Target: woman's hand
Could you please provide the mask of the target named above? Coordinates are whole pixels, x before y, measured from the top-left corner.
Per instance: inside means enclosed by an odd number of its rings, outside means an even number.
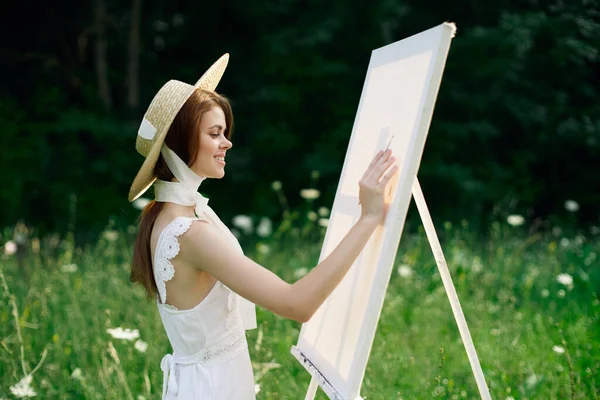
[[[379,222],[383,222],[387,214],[388,208],[384,201],[387,185],[390,180],[397,171],[399,166],[395,165],[385,173],[388,168],[393,165],[395,159],[392,155],[391,149],[378,152],[369,166],[359,183],[359,201],[362,206],[362,213],[361,217],[364,217],[377,220]]]

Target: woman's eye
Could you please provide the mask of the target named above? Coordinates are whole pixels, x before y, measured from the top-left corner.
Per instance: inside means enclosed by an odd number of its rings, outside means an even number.
[[[219,134],[210,134],[210,136],[215,138],[221,135]]]

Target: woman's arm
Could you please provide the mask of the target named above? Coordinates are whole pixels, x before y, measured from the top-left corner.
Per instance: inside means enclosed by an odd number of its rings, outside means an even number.
[[[267,269],[235,250],[223,240],[222,236],[206,223],[202,221],[195,221],[187,232],[180,237],[181,251],[177,257],[186,263],[208,272],[232,290],[254,303],[284,317],[303,322],[308,321],[314,313],[344,277],[379,223],[377,219],[370,217],[361,217],[330,255],[314,268],[305,276],[293,284],[289,284]]]
[[[377,153],[359,183],[359,196],[362,207],[362,216],[327,258],[318,264],[312,271],[292,285],[288,284],[273,273],[231,248],[215,230],[204,221],[195,221],[187,232],[180,237],[181,250],[179,255],[187,264],[208,272],[231,289],[245,298],[279,315],[302,322],[307,322],[318,308],[340,282],[364,247],[378,224],[383,222],[387,213],[387,207],[384,201],[384,195],[387,184],[397,170],[396,165],[385,173],[395,160],[389,151]]]
[[[304,305],[301,310],[302,323],[308,321],[316,311],[342,280],[368,241],[379,222],[376,218],[361,217],[332,252],[305,276],[292,285],[291,296],[294,302]]]

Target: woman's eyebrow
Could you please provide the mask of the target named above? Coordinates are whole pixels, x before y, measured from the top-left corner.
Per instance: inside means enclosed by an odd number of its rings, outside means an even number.
[[[224,129],[222,125],[218,124],[216,124],[212,126],[207,129],[219,128],[217,129],[222,130]]]

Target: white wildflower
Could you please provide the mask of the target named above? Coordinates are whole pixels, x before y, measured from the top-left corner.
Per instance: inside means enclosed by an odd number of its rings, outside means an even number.
[[[563,354],[565,351],[565,350],[562,346],[554,345],[552,349],[553,351],[559,354]]]
[[[547,298],[549,295],[549,290],[547,289],[542,289],[540,294],[542,298]]]
[[[32,377],[31,375],[27,375],[18,382],[18,383],[13,386],[9,388],[11,392],[15,397],[20,398],[34,397],[37,395],[34,389],[31,387]]]
[[[519,321],[522,320],[523,316],[523,313],[519,312],[516,312],[515,315],[515,319]]]
[[[274,181],[273,181],[271,185],[272,190],[277,191],[281,190],[282,186],[282,183],[278,180]]]
[[[565,290],[561,289],[559,291],[558,289],[557,295],[558,297],[563,298],[567,295],[566,294]]]
[[[515,400],[514,397],[510,396],[509,396],[504,400]]]
[[[11,255],[17,252],[17,244],[13,241],[7,241],[4,246],[4,251],[6,255]]]
[[[328,225],[329,219],[327,218],[321,218],[318,220],[318,224],[322,227],[327,227]]]
[[[114,230],[107,230],[103,232],[103,238],[110,242],[115,242],[118,238],[118,232]]]
[[[403,278],[407,278],[412,276],[413,275],[413,271],[411,267],[409,265],[403,264],[404,265],[400,265],[397,269],[397,273]]]
[[[151,201],[150,199],[142,197],[139,198],[133,201],[133,204],[132,202],[133,207],[139,210],[143,210]]]
[[[258,394],[260,392],[261,388],[260,384],[258,383],[256,383],[255,386],[255,394]]]
[[[250,217],[246,215],[238,215],[234,217],[232,221],[234,226],[235,226],[241,229],[246,234],[251,234],[253,229],[253,223],[251,217]]]
[[[308,269],[306,267],[302,267],[297,269],[294,271],[294,277],[297,279],[299,279],[306,275],[308,273]]]
[[[82,378],[82,372],[80,368],[75,368],[72,372],[71,377],[74,379],[78,380]]]
[[[566,200],[564,204],[565,209],[570,212],[576,212],[578,211],[580,207],[578,203],[576,201],[572,200]]]
[[[592,235],[596,235],[600,234],[600,228],[596,226],[591,226],[590,228],[590,232]]]
[[[270,252],[270,248],[267,244],[263,243],[258,243],[256,246],[257,251],[261,254],[269,254]]]
[[[148,347],[148,343],[142,340],[137,340],[134,345],[134,348],[140,352],[142,353],[146,352],[146,351]]]
[[[307,216],[309,220],[314,222],[315,221],[318,219],[318,214],[311,210],[307,212]]]
[[[560,239],[560,244],[561,248],[565,248],[569,247],[571,243],[569,239],[564,237]]]
[[[557,281],[562,284],[566,286],[569,286],[573,284],[573,280],[572,276],[566,273],[562,273],[557,276]]]
[[[507,220],[508,224],[512,226],[519,226],[523,225],[524,221],[524,217],[520,215],[515,214],[507,216]]]
[[[320,196],[320,191],[316,189],[302,189],[300,192],[301,197],[307,200],[314,200],[319,198]]]
[[[320,217],[328,217],[330,212],[330,210],[326,207],[321,207],[318,209],[318,213]]]
[[[258,236],[263,237],[268,237],[272,232],[272,224],[270,219],[266,217],[262,217],[256,229],[256,232]]]
[[[528,388],[531,388],[535,386],[540,381],[540,377],[535,374],[531,374],[528,378],[527,376],[525,383]]]
[[[136,400],[146,400],[146,397],[142,395],[137,395]]]
[[[60,269],[61,272],[69,273],[73,273],[77,271],[78,269],[78,268],[77,264],[71,263],[73,264],[66,264],[61,266]]]
[[[110,334],[113,338],[117,339],[121,339],[131,341],[140,337],[139,332],[137,329],[132,330],[130,329],[124,329],[120,327],[112,329],[110,328],[105,331]]]

